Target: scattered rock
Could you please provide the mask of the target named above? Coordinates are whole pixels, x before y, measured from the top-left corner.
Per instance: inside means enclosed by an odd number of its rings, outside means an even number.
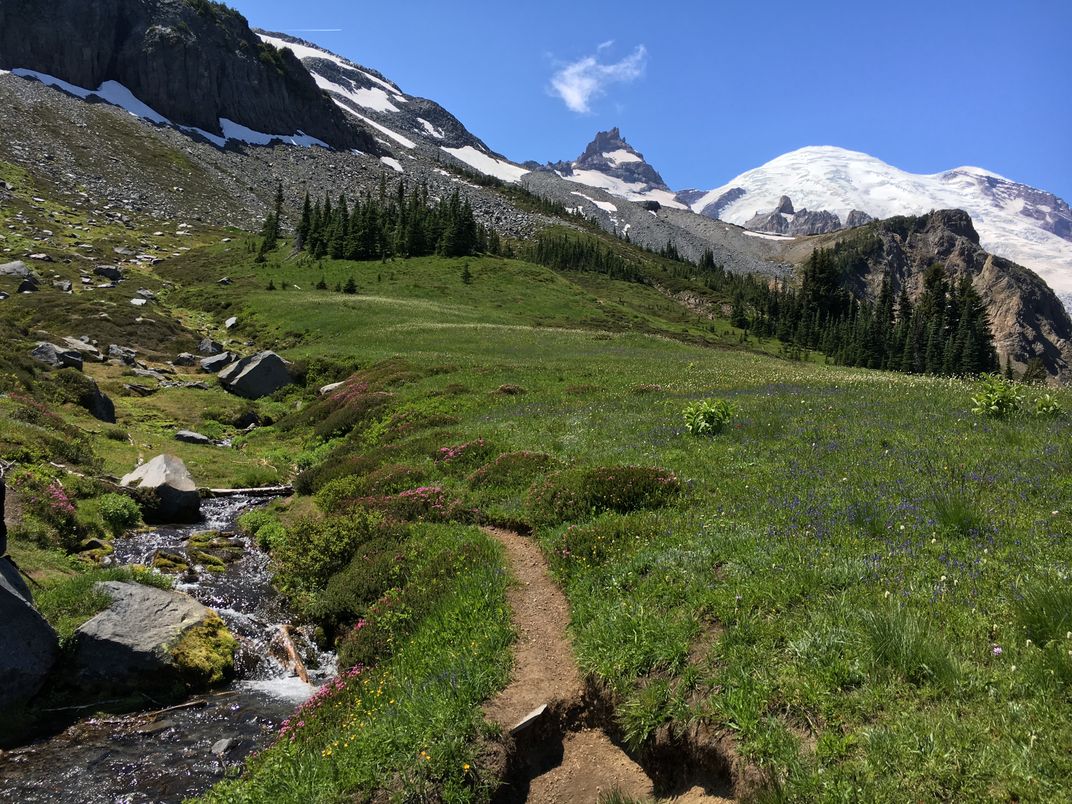
[[[237,643],[217,614],[186,594],[133,583],[103,582],[94,587],[112,598],[110,606],[75,632],[72,674],[76,684],[88,690],[113,693],[148,691],[176,698],[193,689],[202,689],[230,677]]]
[[[117,266],[111,265],[98,265],[94,270],[95,275],[111,280],[115,282],[121,281],[124,277],[122,272]]]
[[[278,355],[270,351],[264,351],[241,360],[225,368],[219,375],[220,381],[225,390],[250,399],[256,399],[269,395],[291,383],[291,379],[287,363]]]
[[[237,326],[238,321],[237,317],[232,316],[225,321],[225,329],[230,330]]]
[[[72,292],[73,288],[72,282],[68,280],[58,280],[53,282],[53,287],[64,293],[68,293]]]
[[[88,377],[83,377],[84,385],[78,401],[79,405],[87,410],[92,416],[100,421],[111,424],[116,424],[115,406],[112,400],[102,392],[96,382]]]
[[[146,299],[139,297],[131,299],[130,303],[135,306],[140,307],[144,306],[148,303]]]
[[[31,276],[22,280],[17,290],[18,293],[33,293],[39,291],[39,283]]]
[[[137,376],[145,378],[154,379],[158,381],[165,381],[165,375],[159,371],[150,369],[146,369],[138,367],[131,368],[131,373]]]
[[[198,360],[196,356],[190,353],[183,352],[179,354],[173,361],[174,365],[186,367],[194,365]]]
[[[218,280],[217,284],[224,286],[228,286],[232,284],[232,280],[228,277],[223,277]]]
[[[81,353],[72,349],[67,349],[48,342],[38,342],[37,346],[30,353],[35,360],[56,368],[69,367],[82,371],[83,367],[83,358]]]
[[[123,387],[132,394],[142,397],[146,397],[156,393],[157,389],[137,384],[124,384]]]
[[[260,416],[253,410],[246,410],[234,419],[232,425],[238,429],[245,430],[252,429],[261,425],[262,421]]]
[[[108,357],[117,360],[126,365],[134,366],[136,359],[136,351],[133,349],[112,344],[108,346],[107,353]]]
[[[180,430],[174,436],[175,440],[185,443],[201,445],[213,445],[214,441],[206,436],[197,432],[188,430]]]
[[[121,485],[125,487],[136,486],[144,495],[144,518],[147,523],[192,523],[200,520],[200,497],[193,479],[182,460],[175,455],[161,454],[122,478]]]
[[[210,753],[218,757],[222,757],[232,749],[236,742],[233,738],[223,738],[214,743],[210,749]]]
[[[320,396],[324,396],[336,390],[344,385],[346,381],[339,381],[341,382],[330,383],[319,388],[318,393]]]
[[[203,338],[199,345],[199,353],[208,356],[214,356],[223,352],[223,345],[210,338]]]
[[[237,356],[230,352],[224,352],[210,357],[205,358],[200,361],[200,370],[207,373],[217,373],[223,370],[224,368],[238,360]]]
[[[85,360],[89,360],[93,362],[104,362],[104,357],[96,346],[83,340],[69,336],[65,336],[62,340],[64,347],[80,353]]]
[[[7,276],[23,278],[27,278],[31,276],[31,270],[21,261],[14,261],[4,264],[0,264],[0,276]]]
[[[29,254],[29,259],[37,261],[46,262],[53,262],[53,258],[49,255],[44,253]]]
[[[32,597],[17,568],[8,557],[0,558],[0,678],[4,679],[0,687],[0,711],[7,713],[30,700],[40,689],[55,663],[59,653],[58,636],[33,605]]]

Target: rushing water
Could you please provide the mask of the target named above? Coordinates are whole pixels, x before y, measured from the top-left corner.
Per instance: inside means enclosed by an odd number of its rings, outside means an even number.
[[[293,634],[300,653],[307,659],[311,685],[296,678],[280,641],[281,628],[290,620],[283,602],[271,587],[266,555],[244,538],[237,537],[245,553],[220,574],[196,566],[179,577],[176,587],[217,611],[240,642],[236,679],[229,687],[190,699],[193,705],[168,711],[93,718],[81,721],[55,737],[10,752],[0,752],[0,802],[75,802],[93,804],[176,802],[203,792],[228,773],[236,772],[247,755],[266,746],[281,721],[315,691],[317,685],[335,672],[334,657],[319,652],[299,631]],[[239,514],[260,503],[242,496],[203,501],[204,521],[196,526],[162,528],[116,541],[115,564],[149,564],[158,549],[181,554],[190,535],[206,530],[231,531]],[[218,741],[232,740],[224,752]]]

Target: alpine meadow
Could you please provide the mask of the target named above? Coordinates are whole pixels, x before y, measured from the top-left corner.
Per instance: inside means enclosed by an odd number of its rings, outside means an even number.
[[[517,161],[489,147],[444,105],[513,108],[500,83],[521,67],[508,60],[439,102],[405,92],[386,73],[277,28],[299,18],[289,5],[179,0],[0,0],[0,330],[0,802],[394,803],[399,802],[1065,802],[1072,787],[1072,392],[1072,210],[1058,195],[977,167],[911,173],[856,150],[808,143],[815,120],[784,118],[785,153],[749,170],[751,151],[735,156],[740,175],[719,185],[694,163],[691,189],[676,188],[658,171],[604,116],[659,118],[633,107],[674,50],[662,32],[683,11],[634,10],[652,30],[629,51],[619,27],[588,31],[595,54],[544,66],[551,76],[529,88],[549,144],[571,125],[602,128],[575,161]],[[451,75],[464,61],[421,50],[426,26],[468,49],[481,33],[415,9],[412,42],[395,32],[400,62]],[[357,58],[382,20],[369,10],[368,29],[309,31]],[[732,13],[686,3],[697,25],[731,24]],[[675,78],[712,103],[723,92],[695,73]],[[536,22],[521,50],[553,49]],[[343,4],[318,0],[307,9],[331,21]],[[991,141],[959,133],[966,155]],[[1044,13],[1008,12],[1026,26]],[[1053,184],[1068,180],[1053,153]]]

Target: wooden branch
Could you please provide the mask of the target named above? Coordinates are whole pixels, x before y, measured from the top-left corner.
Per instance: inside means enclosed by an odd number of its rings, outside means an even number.
[[[302,661],[294,643],[290,632],[291,628],[290,625],[283,625],[281,631],[284,646],[298,676],[304,683],[309,684],[310,682],[308,672],[303,661]]]

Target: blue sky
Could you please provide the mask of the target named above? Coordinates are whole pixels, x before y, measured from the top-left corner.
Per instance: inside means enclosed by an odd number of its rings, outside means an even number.
[[[596,131],[617,125],[675,189],[718,186],[743,171],[799,146],[828,144],[865,151],[908,171],[933,172],[961,165],[976,165],[1072,199],[1072,0],[902,0],[898,2],[743,0],[643,2],[436,2],[341,0],[230,0],[255,26],[292,32],[383,73],[409,93],[437,100],[496,150],[517,161],[575,159]]]

